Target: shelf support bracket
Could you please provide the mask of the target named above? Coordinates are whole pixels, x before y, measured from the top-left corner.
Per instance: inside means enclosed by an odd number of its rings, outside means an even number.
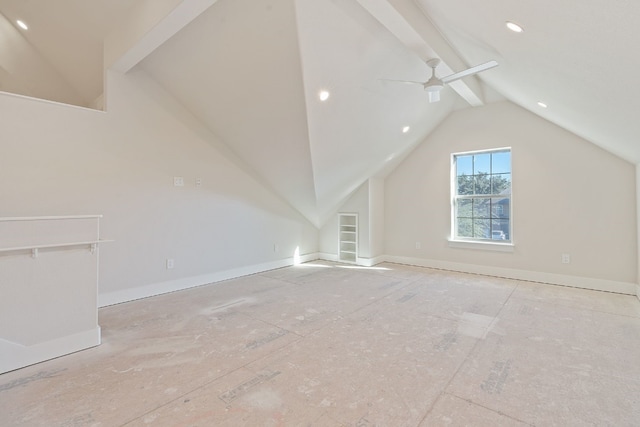
[[[32,258],[38,258],[38,248],[34,248],[31,250],[32,254]]]

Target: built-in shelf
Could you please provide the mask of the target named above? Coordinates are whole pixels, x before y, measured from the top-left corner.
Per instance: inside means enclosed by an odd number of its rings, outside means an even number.
[[[357,235],[358,218],[357,214],[351,213],[339,213],[339,260],[345,262],[356,263],[357,259],[358,240]]]

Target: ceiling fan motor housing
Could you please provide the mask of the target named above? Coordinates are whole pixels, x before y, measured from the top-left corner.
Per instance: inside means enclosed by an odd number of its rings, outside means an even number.
[[[425,82],[423,86],[425,91],[432,92],[439,92],[444,86],[442,82],[438,79],[433,77],[426,82]]]

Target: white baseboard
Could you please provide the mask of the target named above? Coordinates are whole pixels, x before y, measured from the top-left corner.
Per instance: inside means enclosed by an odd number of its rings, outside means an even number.
[[[385,261],[387,257],[383,255],[381,256],[370,258],[358,258],[357,260],[357,264],[363,266],[371,267],[375,265]]]
[[[155,283],[143,286],[105,293],[98,295],[98,307],[103,307],[172,292],[191,288],[263,272],[315,260],[320,257],[316,252],[311,254],[300,255],[299,259],[289,258],[253,265],[202,275],[189,277],[163,282]]]
[[[387,255],[383,259],[388,262],[432,268],[499,277],[557,285],[567,286],[585,289],[632,295],[638,295],[640,292],[640,287],[634,283],[582,277],[525,270],[511,269],[499,267],[477,265],[444,261],[397,256],[391,256]]]
[[[355,264],[361,266],[370,267],[385,261],[386,256],[382,255],[377,257],[371,258],[364,258],[358,257]],[[323,253],[319,253],[318,258],[322,260],[329,261],[340,262],[338,254]]]
[[[634,283],[622,282],[524,270],[502,268],[426,259],[387,255],[372,258],[358,258],[356,265],[367,266],[373,266],[385,261],[389,262],[468,273],[477,274],[565,286],[632,295],[637,295],[640,300],[640,286]],[[98,306],[102,307],[200,286],[280,268],[290,266],[295,264],[293,257],[280,260],[197,276],[189,277],[106,293],[98,295]],[[322,253],[313,253],[300,256],[299,262],[303,263],[319,259],[329,261],[339,262],[338,254]]]
[[[100,326],[94,329],[59,338],[52,340],[28,346],[23,345],[6,340],[0,339],[0,373],[1,374],[58,357],[99,345],[101,340]]]
[[[318,253],[318,259],[322,260],[329,261],[339,262],[339,258],[337,254],[325,253]]]

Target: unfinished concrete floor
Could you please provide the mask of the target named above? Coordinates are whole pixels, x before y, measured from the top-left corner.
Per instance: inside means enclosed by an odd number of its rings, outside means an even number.
[[[364,269],[320,261],[101,309],[102,346],[0,375],[0,426],[14,426],[478,426],[640,426],[640,303],[635,297],[389,264]]]

